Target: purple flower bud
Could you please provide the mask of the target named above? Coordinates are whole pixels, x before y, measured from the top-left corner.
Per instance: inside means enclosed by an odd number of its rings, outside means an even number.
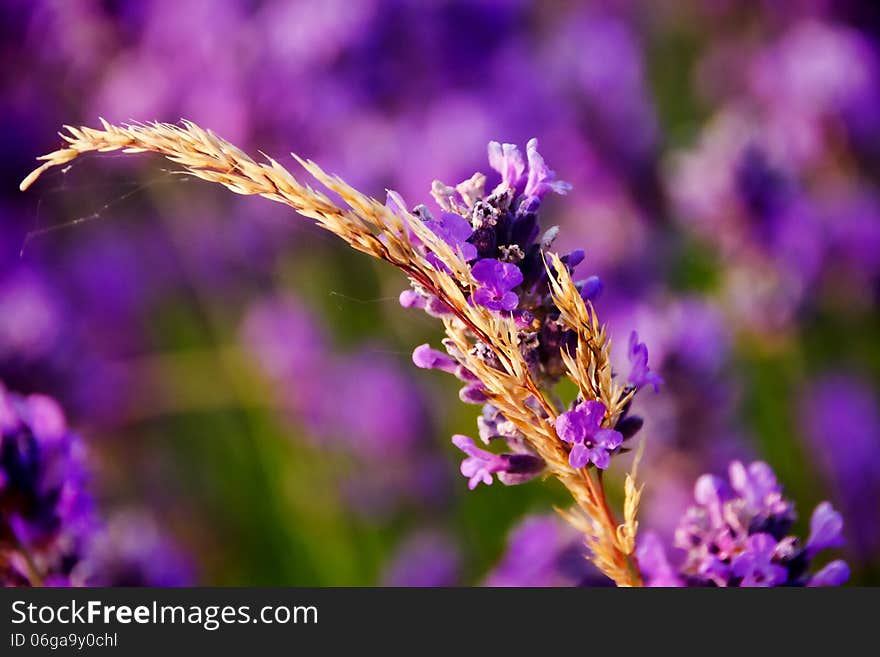
[[[414,308],[421,309],[431,316],[440,318],[448,316],[452,314],[452,310],[435,296],[426,294],[412,289],[402,291],[399,297],[399,302],[402,307],[407,308]]]
[[[497,455],[477,447],[471,438],[456,433],[452,438],[453,444],[469,456],[461,462],[461,473],[469,479],[469,487],[472,491],[481,482],[490,486],[492,482],[491,474],[497,474],[499,480],[506,485],[514,485],[523,483],[537,476],[544,469],[544,463],[539,457],[523,454],[505,454]]]
[[[701,476],[695,486],[696,506],[689,507],[675,532],[675,545],[687,553],[678,575],[689,582],[701,585],[730,586],[772,586],[837,585],[847,578],[848,569],[842,562],[809,578],[806,574],[816,550],[838,545],[843,521],[828,503],[820,504],[813,515],[810,538],[806,549],[801,548],[797,537],[781,535],[790,527],[793,516],[793,505],[783,498],[775,476],[767,464],[758,461],[747,466],[735,461],[729,468],[731,487],[722,479],[709,474]]]
[[[830,503],[826,501],[821,503],[815,508],[810,520],[810,532],[806,547],[809,554],[813,555],[822,550],[842,546],[844,542],[842,537],[843,521],[841,514],[835,511]]]
[[[27,421],[36,437],[42,441],[53,442],[63,437],[67,430],[66,419],[60,405],[53,399],[45,395],[35,394],[28,397],[26,406],[22,410],[26,413]]]
[[[524,483],[534,478],[544,470],[546,463],[539,457],[532,454],[513,453],[500,455],[507,461],[506,469],[497,474],[499,481],[506,485],[516,485]]]
[[[807,584],[808,587],[827,587],[840,586],[846,582],[850,576],[850,570],[848,565],[842,560],[835,560],[830,562],[811,577]]]
[[[502,184],[515,188],[519,185],[525,171],[525,163],[521,154],[516,145],[507,143],[501,144],[496,141],[490,141],[488,145],[488,156],[490,166],[502,176]]]
[[[627,416],[620,419],[617,423],[614,428],[622,434],[624,440],[627,440],[635,436],[642,427],[644,422],[642,418],[638,416]]]
[[[568,267],[569,271],[573,271],[585,258],[585,251],[581,249],[576,249],[567,255],[563,256],[562,260]]]
[[[648,353],[646,345],[638,342],[638,333],[634,331],[630,334],[629,343],[629,351],[628,355],[631,366],[630,374],[628,378],[628,382],[638,389],[648,385],[653,386],[656,393],[659,389],[659,385],[663,383],[662,377],[651,371],[648,366]]]
[[[417,367],[425,369],[437,369],[449,373],[455,374],[459,366],[458,362],[446,354],[432,348],[426,343],[415,348],[412,355],[413,362]]]
[[[603,283],[598,276],[592,276],[578,283],[577,286],[580,291],[580,296],[586,301],[594,302],[600,297],[604,287]]]
[[[79,562],[97,524],[92,498],[86,487],[88,476],[84,460],[85,449],[79,437],[68,430],[63,412],[55,401],[43,395],[32,395],[26,398],[6,391],[0,383],[0,524],[0,535],[10,540],[0,540],[0,584],[30,584],[30,570],[19,551],[27,550],[29,557],[39,563],[41,574],[47,581],[64,581],[73,566]],[[9,549],[10,542],[17,547]]]
[[[438,298],[432,295],[428,297],[425,309],[428,315],[438,318],[448,317],[453,314],[452,309]]]
[[[482,413],[477,422],[480,438],[485,444],[489,444],[492,440],[500,438],[509,440],[521,441],[523,437],[514,424],[505,418],[496,407],[490,404],[486,404],[482,409]]]
[[[723,524],[723,515],[722,506],[724,502],[731,497],[730,488],[724,480],[714,475],[705,474],[699,477],[695,483],[694,492],[694,498],[697,503],[706,508],[713,523],[717,526]]]
[[[411,289],[407,289],[400,293],[399,300],[400,305],[405,308],[410,308],[425,309],[427,302],[427,297]]]

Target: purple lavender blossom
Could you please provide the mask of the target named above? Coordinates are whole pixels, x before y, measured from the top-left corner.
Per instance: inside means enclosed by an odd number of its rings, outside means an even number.
[[[457,434],[452,437],[453,444],[465,453],[468,457],[461,462],[461,473],[469,480],[468,485],[472,491],[480,482],[490,486],[493,480],[491,475],[495,474],[504,485],[517,485],[530,480],[537,476],[545,467],[544,461],[538,457],[531,454],[496,454],[476,447],[472,439],[463,435]]]
[[[628,355],[631,365],[631,369],[627,380],[630,384],[639,389],[647,385],[653,386],[655,391],[659,391],[659,385],[663,383],[663,379],[658,374],[651,372],[648,366],[648,353],[646,345],[638,341],[638,334],[635,330],[630,334]]]
[[[469,240],[475,244],[481,258],[470,267],[473,278],[480,284],[471,294],[470,302],[497,312],[510,312],[518,328],[520,348],[529,366],[551,381],[558,380],[565,370],[560,353],[571,346],[575,334],[560,321],[550,293],[545,252],[551,247],[559,231],[555,225],[541,235],[536,213],[542,198],[549,192],[566,193],[571,185],[557,180],[537,150],[537,139],[531,139],[527,146],[528,174],[522,192],[518,189],[526,169],[522,156],[514,145],[491,142],[488,147],[490,166],[501,174],[502,181],[489,197],[482,198],[484,177],[477,175],[454,188],[435,180],[432,195],[449,216],[470,217],[473,233],[462,227],[456,238]],[[641,428],[641,418],[623,413],[619,419],[620,428],[602,428],[605,408],[600,402],[587,402],[557,418],[557,430],[562,440],[571,443],[570,463],[579,469],[591,463],[602,470],[608,467],[611,453]],[[499,456],[476,448],[468,437],[456,436],[453,442],[469,455],[462,466],[472,488],[482,481],[488,484],[493,473],[501,473],[498,478],[510,477],[508,455]],[[414,362],[420,367],[445,370],[468,382],[458,395],[466,403],[483,403],[488,401],[480,381],[470,381],[454,359],[423,345],[414,352]],[[520,434],[489,404],[478,422],[481,438],[486,442],[498,437],[504,438],[514,454],[533,458]],[[636,341],[631,347],[632,381],[636,386],[652,385],[656,388],[662,380],[647,367],[647,348]],[[595,275],[579,283],[579,291],[586,300],[594,300],[602,290],[602,282]],[[428,308],[418,288],[401,295],[401,305]],[[585,257],[583,250],[575,250],[560,258],[570,273]],[[474,354],[493,367],[498,367],[497,356],[478,342]],[[417,208],[414,212],[424,214],[424,210]]]
[[[431,348],[427,343],[416,348],[413,353],[413,361],[416,366],[425,369],[436,369],[453,374],[467,384],[459,390],[459,398],[466,403],[482,405],[487,401],[484,388],[472,372],[449,356]]]
[[[509,445],[512,441],[519,444],[523,443],[524,439],[522,435],[513,423],[506,419],[496,407],[490,404],[485,404],[481,414],[477,421],[480,437],[483,442],[488,445],[493,440],[501,438],[506,440]]]
[[[472,404],[481,405],[486,403],[487,399],[484,386],[480,383],[470,383],[459,390],[459,397],[462,402]]]
[[[469,262],[479,257],[476,247],[467,241],[473,234],[473,230],[469,222],[459,215],[451,212],[443,212],[438,220],[429,219],[423,223],[456,252],[460,254],[464,262]],[[448,271],[446,267],[434,253],[428,253],[426,257],[435,268]]]
[[[23,397],[7,392],[0,383],[0,510],[0,563],[9,564],[8,568],[0,569],[0,580],[14,582],[21,579],[32,584],[51,576],[66,578],[81,556],[89,536],[95,525],[94,507],[91,496],[86,489],[87,476],[84,460],[84,448],[79,437],[68,430],[63,412],[53,399],[40,395]],[[24,572],[14,564],[27,564]],[[17,555],[26,558],[10,559],[6,555]]]
[[[833,587],[840,586],[847,582],[850,576],[850,569],[846,562],[839,560],[835,560],[830,562],[811,577],[807,583],[807,587]]]
[[[641,535],[637,554],[647,584],[657,586],[813,586],[842,584],[848,576],[848,567],[842,562],[834,562],[812,576],[807,572],[812,560],[819,551],[842,544],[842,518],[826,501],[819,505],[812,515],[810,537],[804,547],[795,536],[787,535],[795,519],[792,503],[782,497],[781,487],[767,463],[755,462],[747,466],[734,461],[729,467],[729,481],[710,475],[700,477],[695,485],[694,497],[697,504],[686,511],[675,533],[675,546],[685,552],[681,566],[672,567],[658,538],[650,532]]]
[[[774,562],[777,548],[777,541],[772,535],[763,533],[749,535],[744,551],[732,559],[730,570],[733,576],[740,578],[740,586],[745,587],[768,586],[778,586],[785,582],[788,576],[788,572],[786,568]]]
[[[425,369],[437,369],[449,373],[456,373],[459,366],[458,362],[446,354],[433,349],[426,343],[415,348],[412,355],[413,362],[417,367]]]
[[[448,306],[433,295],[429,295],[422,290],[408,289],[400,293],[399,300],[400,305],[405,308],[415,308],[423,310],[429,315],[433,317],[444,317],[449,316],[453,313]]]
[[[606,409],[602,402],[590,400],[577,405],[573,410],[560,414],[556,420],[556,431],[562,441],[572,444],[569,460],[571,466],[578,469],[584,467],[592,462],[598,469],[606,469],[610,463],[610,454],[622,444],[624,435],[613,429],[601,428]]]
[[[522,155],[516,145],[507,143],[501,144],[496,141],[490,141],[488,147],[489,165],[502,176],[502,184],[516,190],[522,179],[525,169],[525,164]]]
[[[472,270],[473,277],[482,285],[473,292],[472,298],[475,303],[495,311],[514,311],[519,303],[519,296],[511,290],[523,282],[523,276],[519,268],[512,264],[503,262],[493,259],[481,259],[473,265]]]
[[[565,194],[572,189],[571,184],[556,179],[556,174],[546,164],[543,158],[537,150],[538,142],[536,138],[531,138],[527,144],[527,155],[529,167],[528,177],[524,192],[525,198],[534,198],[540,200],[550,191],[560,194]]]
[[[820,551],[831,548],[840,547],[844,544],[842,533],[843,527],[843,519],[840,513],[834,510],[829,502],[821,502],[814,510],[810,523],[810,532],[806,546],[807,553],[813,555]]]
[[[592,276],[577,283],[580,294],[584,301],[594,302],[600,297],[604,287],[603,283],[598,276]]]

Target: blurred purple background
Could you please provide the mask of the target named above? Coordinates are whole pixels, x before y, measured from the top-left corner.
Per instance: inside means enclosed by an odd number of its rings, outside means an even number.
[[[522,144],[532,136],[572,193],[548,202],[543,220],[562,226],[559,249],[585,248],[588,265],[606,284],[597,309],[616,337],[622,363],[628,330],[637,328],[666,384],[638,400],[647,446],[642,472],[648,482],[642,524],[669,538],[701,472],[723,472],[730,457],[765,459],[803,511],[828,498],[843,513],[854,584],[880,584],[880,312],[880,76],[880,12],[869,2],[620,1],[531,3],[524,0],[421,3],[401,0],[207,1],[8,1],[0,9],[0,109],[5,123],[0,235],[0,380],[8,391],[56,397],[88,450],[89,483],[99,520],[90,559],[73,576],[113,583],[495,585],[599,584],[598,577],[571,555],[572,537],[545,514],[565,497],[551,485],[465,492],[447,436],[473,424],[475,409],[459,404],[453,383],[411,368],[411,347],[438,336],[438,326],[397,306],[402,276],[349,251],[278,205],[228,194],[175,173],[170,163],[146,156],[99,155],[50,174],[26,195],[16,189],[37,155],[56,149],[61,124],[191,119],[256,154],[259,149],[294,168],[289,151],[308,157],[379,199],[392,187],[411,203],[428,201],[432,179],[453,184],[487,168],[486,143],[492,139]]]

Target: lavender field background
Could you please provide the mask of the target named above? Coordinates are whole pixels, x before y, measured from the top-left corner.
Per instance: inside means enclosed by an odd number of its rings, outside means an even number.
[[[577,537],[552,514],[565,491],[537,484],[467,488],[450,434],[471,432],[478,407],[461,405],[454,381],[412,367],[412,347],[441,338],[437,323],[399,306],[403,275],[350,250],[280,205],[234,195],[176,172],[171,164],[154,156],[97,155],[50,174],[26,195],[17,191],[35,156],[56,149],[61,124],[190,119],[255,153],[262,151],[293,167],[288,152],[305,155],[377,199],[393,188],[411,202],[429,202],[432,179],[455,183],[484,170],[487,142],[540,140],[542,153],[572,191],[547,200],[542,220],[562,226],[559,248],[584,248],[587,265],[606,285],[596,307],[615,334],[623,363],[629,327],[638,330],[665,385],[638,398],[646,448],[641,472],[647,485],[641,523],[668,541],[701,473],[724,473],[731,458],[767,460],[802,513],[797,526],[805,536],[811,507],[827,499],[843,514],[851,584],[880,584],[880,74],[880,12],[869,2],[792,1],[424,2],[389,0],[67,2],[10,0],[0,5],[0,109],[4,124],[0,218],[0,378],[6,391],[58,400],[47,415],[77,432],[77,476],[87,478],[95,524],[86,581],[99,584],[396,585],[607,585],[583,559]]]

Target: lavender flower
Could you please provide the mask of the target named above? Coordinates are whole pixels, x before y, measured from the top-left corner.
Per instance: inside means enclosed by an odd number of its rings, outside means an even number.
[[[527,144],[527,155],[529,166],[529,172],[524,194],[527,198],[542,199],[550,190],[559,194],[565,194],[572,188],[568,182],[556,180],[556,173],[547,166],[543,158],[537,150],[538,142],[536,138],[531,138]]]
[[[663,383],[662,377],[651,371],[648,366],[648,353],[646,345],[638,341],[638,333],[634,331],[630,334],[629,343],[629,350],[628,355],[631,366],[628,382],[638,389],[648,385],[654,386],[655,392],[659,390],[659,385]]]
[[[581,296],[585,301],[594,302],[600,297],[604,287],[602,282],[598,276],[592,276],[580,282],[579,281],[578,286]]]
[[[570,276],[585,255],[579,250],[563,256],[549,250],[559,231],[554,226],[538,240],[536,212],[543,192],[562,189],[530,143],[530,179],[525,186],[531,193],[522,195],[510,189],[481,200],[482,178],[477,174],[454,189],[435,182],[433,194],[444,209],[470,220],[475,232],[468,237],[481,257],[468,276],[450,276],[450,272],[425,262],[423,248],[439,250],[439,240],[463,241],[466,231],[456,229],[454,219],[448,237],[421,232],[421,246],[401,233],[401,223],[375,210],[377,202],[310,163],[305,164],[311,174],[344,199],[351,211],[344,210],[308,186],[294,184],[292,176],[277,165],[260,165],[218,137],[211,137],[192,122],[178,128],[164,124],[119,128],[105,124],[103,130],[72,129],[68,146],[44,158],[45,163],[21,182],[23,190],[48,168],[92,150],[108,151],[106,136],[113,132],[112,148],[161,151],[199,175],[209,162],[232,158],[241,164],[222,183],[236,191],[272,197],[307,215],[357,249],[397,266],[428,294],[445,300],[455,318],[445,322],[447,351],[462,367],[477,379],[461,391],[467,401],[482,402],[490,399],[527,439],[521,451],[499,455],[477,448],[469,437],[457,435],[452,440],[467,456],[461,468],[472,489],[480,482],[491,484],[493,473],[505,484],[522,483],[542,471],[545,457],[554,461],[553,473],[570,490],[577,505],[593,522],[585,523],[573,516],[571,521],[585,533],[598,567],[618,584],[633,585],[640,581],[630,562],[636,534],[635,512],[640,494],[630,479],[626,487],[625,520],[619,525],[607,504],[601,477],[584,472],[571,477],[557,460],[563,446],[548,428],[562,406],[553,393],[554,384],[565,374],[575,383],[584,402],[603,400],[599,413],[587,406],[577,408],[558,429],[573,444],[571,460],[583,467],[590,461],[604,469],[625,437],[621,432],[600,426],[605,422],[613,426],[625,416],[636,390],[614,382],[607,336]],[[510,311],[521,310],[520,316],[491,316],[474,308],[479,303]],[[449,365],[428,352],[428,364]],[[465,264],[451,259],[443,264],[458,270]],[[525,305],[519,309],[520,297],[512,288],[521,286]],[[411,212],[430,222],[422,207]],[[340,403],[337,408],[348,412],[357,405]],[[193,144],[210,144],[207,155]],[[630,436],[639,427],[626,427]]]
[[[460,367],[457,361],[449,356],[443,353],[433,349],[427,344],[423,344],[416,348],[413,352],[412,358],[415,365],[420,368],[427,369],[436,369],[450,373],[456,373]]]
[[[467,241],[474,232],[468,221],[457,214],[450,212],[443,212],[438,220],[429,219],[424,223],[428,227],[456,252],[460,253],[464,261],[468,262],[477,258],[478,254],[475,246]],[[446,272],[446,266],[432,253],[428,253],[426,257],[433,266]]]
[[[472,273],[476,281],[481,282],[481,287],[474,291],[472,298],[475,303],[496,311],[512,311],[516,308],[519,301],[517,294],[511,290],[523,282],[523,274],[515,265],[492,259],[481,259],[472,266]]]
[[[849,571],[844,561],[835,561],[813,575],[808,574],[810,563],[819,551],[842,544],[842,517],[826,502],[818,505],[812,515],[810,536],[805,546],[788,533],[795,519],[793,505],[782,496],[782,490],[769,466],[762,462],[754,462],[747,467],[734,461],[729,467],[729,481],[710,475],[704,475],[695,483],[694,494],[697,505],[689,508],[681,520],[675,534],[675,546],[685,552],[683,563],[677,569],[670,566],[661,542],[651,533],[641,536],[637,554],[646,582],[653,586],[800,586],[839,585],[846,581]]]
[[[568,458],[571,466],[578,469],[592,463],[599,469],[606,469],[610,463],[610,454],[622,444],[623,436],[619,431],[601,427],[606,409],[600,401],[587,401],[579,404],[571,411],[560,414],[556,421],[556,432],[562,440],[573,445]]]
[[[488,147],[489,165],[502,176],[502,184],[512,189],[516,189],[520,182],[525,171],[525,163],[516,145],[507,143],[501,144],[496,141],[490,141]]]
[[[463,435],[457,434],[452,437],[453,444],[465,453],[468,457],[461,462],[461,473],[469,480],[468,485],[472,491],[480,482],[490,486],[493,480],[491,475],[495,474],[504,485],[515,485],[529,481],[541,473],[545,466],[543,460],[533,454],[502,454],[498,455],[476,447],[472,439]]]
[[[836,512],[829,502],[822,502],[816,508],[811,518],[809,535],[806,546],[807,553],[813,555],[825,549],[840,547],[844,544],[842,533],[843,527],[843,519],[840,513]]]

